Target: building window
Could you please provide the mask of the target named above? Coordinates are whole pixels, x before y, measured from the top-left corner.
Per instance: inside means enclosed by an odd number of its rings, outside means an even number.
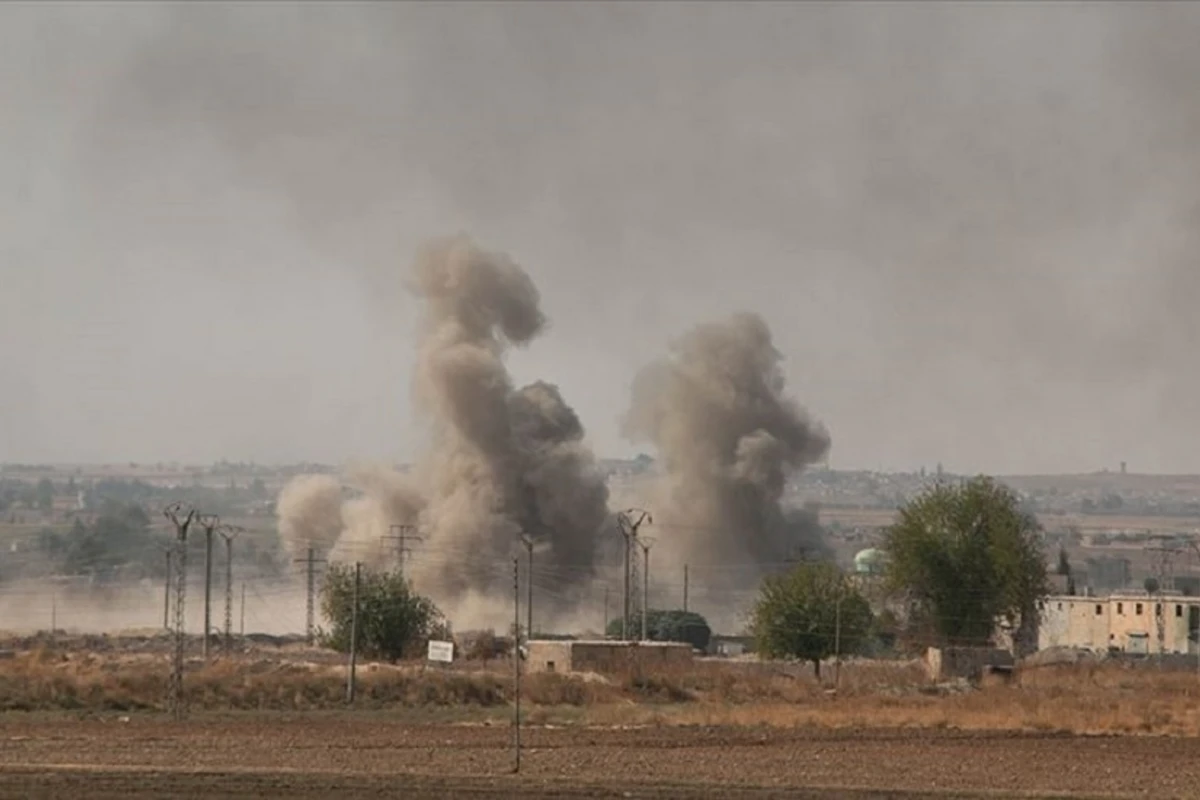
[[[1135,603],[1135,615],[1141,616],[1143,612],[1143,603]]]
[[[1117,611],[1118,615],[1123,615],[1123,603],[1118,602],[1117,605]]]
[[[1162,607],[1161,603],[1155,603],[1155,617],[1162,616]]]
[[[1057,610],[1061,611],[1063,607],[1061,602],[1057,603]]]
[[[1102,605],[1098,603],[1095,607],[1095,614],[1098,615],[1102,615]]]
[[[1175,615],[1177,618],[1182,617],[1182,606],[1176,603],[1175,610]]]

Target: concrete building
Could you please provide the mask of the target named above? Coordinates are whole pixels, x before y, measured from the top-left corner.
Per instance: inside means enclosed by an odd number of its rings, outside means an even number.
[[[1200,624],[1200,598],[1171,593],[1154,594],[1126,592],[1102,597],[1074,596],[1050,596],[1042,602],[1038,639],[1038,648],[1066,647],[1102,651],[1113,650],[1138,654],[1196,654]],[[1162,621],[1161,644],[1159,626]]]
[[[653,642],[630,642],[599,640],[593,641],[554,641],[534,640],[527,643],[526,665],[529,672],[592,672],[609,674],[665,667],[687,667],[693,665],[693,651],[690,645],[683,643]]]

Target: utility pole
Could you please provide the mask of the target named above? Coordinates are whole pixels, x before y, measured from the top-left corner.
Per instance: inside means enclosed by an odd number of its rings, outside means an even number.
[[[352,704],[355,698],[356,688],[356,667],[359,600],[361,573],[361,562],[356,562],[352,600],[352,613],[349,652],[349,662],[346,699],[348,704]]]
[[[233,540],[243,529],[239,527],[230,525],[223,525],[219,531],[226,545],[225,602],[224,613],[224,650],[227,655],[232,649],[233,578]]]
[[[1158,644],[1158,657],[1160,670],[1163,665],[1163,658],[1165,654],[1165,613],[1163,593],[1173,579],[1173,561],[1180,551],[1178,546],[1172,542],[1166,541],[1166,537],[1155,537],[1160,539],[1161,544],[1145,548],[1156,555],[1156,588],[1153,598],[1154,611]]]
[[[640,509],[633,508],[617,513],[618,528],[624,539],[625,546],[624,555],[623,613],[622,622],[622,640],[629,641],[629,627],[632,609],[633,567],[632,562],[639,529],[643,523],[652,523],[651,515],[646,511]]]
[[[398,569],[403,577],[405,570],[406,555],[412,550],[406,546],[406,542],[412,541],[421,542],[423,537],[415,535],[416,527],[408,524],[391,524],[389,528],[389,535],[382,538],[397,542],[396,552]]]
[[[533,568],[534,542],[532,538],[527,535],[522,534],[520,538],[527,551],[527,604],[526,613],[527,617],[526,630],[526,640],[531,639],[533,631]]]
[[[310,646],[314,643],[315,633],[315,564],[323,563],[326,559],[316,558],[314,547],[310,546],[307,549],[307,556],[303,559],[295,559],[296,563],[306,563],[306,640]]]
[[[520,751],[521,747],[520,732],[520,689],[521,667],[520,638],[519,633],[520,627],[520,614],[519,603],[520,599],[519,582],[519,558],[513,558],[514,623],[513,648],[512,650],[514,668],[513,677],[514,709],[513,724],[514,767],[512,772],[520,773]]]
[[[245,631],[245,606],[246,588],[244,580],[241,585],[240,625],[239,634],[244,641]]]
[[[641,612],[641,641],[647,641],[648,586],[649,582],[649,553],[653,540],[644,538],[636,540],[643,553],[643,598]]]
[[[168,688],[168,706],[176,720],[181,720],[185,714],[183,690],[183,680],[185,633],[185,611],[187,537],[188,529],[196,517],[196,511],[179,503],[173,503],[164,510],[164,514],[176,528],[178,561],[175,580],[176,598],[175,606],[174,647],[171,673]]]
[[[604,589],[604,624],[602,630],[602,634],[605,639],[608,635],[607,632],[609,625],[609,588],[606,582]]]
[[[164,588],[164,608],[163,627],[165,631],[170,631],[170,621],[169,617],[170,605],[170,599],[172,579],[172,553],[171,549],[165,549],[166,572]]]
[[[683,611],[686,613],[689,609],[689,565],[685,563],[683,569]]]
[[[840,651],[841,611],[844,594],[843,588],[839,586],[838,596],[835,605],[835,640],[834,644],[835,652],[835,679],[834,684],[835,692],[840,686],[840,668],[841,664]]]
[[[199,516],[198,521],[205,531],[205,571],[204,606],[203,657],[207,661],[210,654],[211,622],[211,589],[212,577],[213,533],[219,525],[219,517],[214,514],[204,514]]]

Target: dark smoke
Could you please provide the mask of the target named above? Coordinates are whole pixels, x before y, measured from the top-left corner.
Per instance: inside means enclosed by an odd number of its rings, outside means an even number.
[[[757,314],[738,313],[725,320],[697,326],[673,343],[668,357],[643,369],[634,379],[632,406],[625,419],[625,432],[634,440],[651,442],[657,449],[664,473],[663,498],[655,522],[660,545],[692,563],[771,566],[801,555],[822,555],[827,552],[814,518],[799,510],[784,509],[782,500],[788,476],[823,457],[831,444],[827,431],[786,395],[780,353],[774,348],[769,328]]]
[[[420,520],[430,548],[451,557],[431,560],[417,574],[418,583],[436,595],[458,597],[473,592],[485,598],[506,580],[503,566],[524,533],[539,545],[539,563],[551,590],[565,590],[567,567],[575,577],[595,566],[596,536],[607,518],[607,489],[594,467],[593,455],[583,442],[583,426],[554,385],[538,382],[515,391],[503,360],[507,347],[528,344],[545,326],[539,295],[528,274],[506,257],[479,249],[463,237],[435,242],[417,260],[412,288],[426,303],[426,322],[418,365],[417,390],[420,402],[435,424],[434,441],[428,464],[428,498]]]

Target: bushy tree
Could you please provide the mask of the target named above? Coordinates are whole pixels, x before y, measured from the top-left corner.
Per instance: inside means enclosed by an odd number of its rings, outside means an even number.
[[[419,654],[429,639],[449,635],[444,617],[431,600],[414,592],[411,586],[399,571],[376,572],[364,570],[360,579],[358,622],[358,651],[365,657],[392,660]],[[331,627],[321,636],[326,646],[344,652],[349,650],[352,620],[355,575],[353,565],[330,564],[321,589],[321,612]]]
[[[679,610],[647,610],[647,638],[651,641],[678,642],[691,644],[693,648],[703,650],[707,649],[711,636],[711,628],[703,616],[694,612]],[[622,623],[620,617],[609,622],[606,634],[611,637],[619,637],[622,632]],[[641,635],[641,615],[635,615],[630,624],[630,630],[635,638]]]
[[[93,523],[87,526],[78,518],[67,532],[60,533],[47,529],[42,531],[37,538],[37,547],[56,564],[55,570],[65,575],[90,575],[102,580],[115,577],[121,572],[132,570],[143,575],[158,575],[162,567],[162,551],[160,545],[168,543],[169,539],[153,529],[146,511],[138,505],[108,502]]]
[[[856,589],[846,575],[831,562],[802,562],[787,573],[769,577],[764,580],[752,612],[750,629],[755,639],[758,652],[772,658],[796,658],[812,661],[819,676],[821,660],[836,654],[851,654],[859,652],[866,646],[872,629],[873,615],[868,602]]]
[[[990,640],[998,621],[1003,620],[1018,630],[1019,638],[1027,636],[1036,616],[1036,604],[1049,590],[1037,519],[1022,510],[1012,491],[988,477],[979,477],[957,485],[939,484],[930,487],[901,508],[898,521],[886,532],[884,549],[888,556],[887,578],[892,589],[904,593],[919,614],[929,617],[937,634],[948,643],[983,644]]]

